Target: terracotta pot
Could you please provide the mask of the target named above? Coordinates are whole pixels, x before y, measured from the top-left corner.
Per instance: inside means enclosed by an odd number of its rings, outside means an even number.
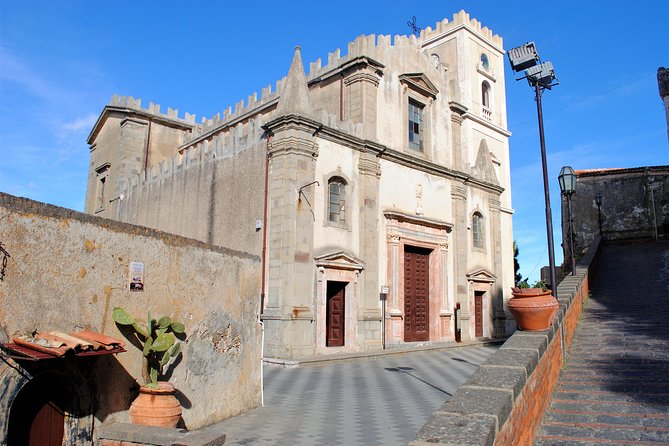
[[[521,289],[515,288],[512,293],[514,297],[509,300],[507,305],[517,324],[520,330],[529,331],[537,331],[546,330],[550,327],[554,317],[559,308],[558,302],[551,294],[550,290],[544,291],[540,288],[525,288]]]
[[[182,412],[181,406],[175,395],[175,390],[172,384],[168,382],[158,382],[158,388],[156,389],[144,386],[140,386],[140,394],[133,402],[129,410],[130,421],[135,424],[163,427],[176,427],[180,419]]]

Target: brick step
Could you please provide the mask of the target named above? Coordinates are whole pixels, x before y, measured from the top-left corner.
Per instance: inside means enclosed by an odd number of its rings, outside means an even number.
[[[564,392],[590,392],[625,393],[636,392],[640,394],[648,393],[655,394],[669,394],[669,383],[659,381],[655,382],[644,380],[629,381],[627,380],[602,380],[598,381],[560,381],[555,389]]]
[[[618,402],[612,401],[585,400],[576,400],[555,398],[552,403],[552,409],[557,410],[592,412],[619,413],[628,414],[626,413],[657,414],[666,415],[669,411],[669,405],[665,404],[655,404],[643,402],[629,401],[622,401]]]
[[[669,430],[660,430],[651,427],[645,428],[640,428],[633,426],[629,428],[621,428],[620,426],[597,423],[592,424],[584,423],[575,424],[561,423],[549,423],[544,424],[540,435],[542,438],[559,436],[577,440],[578,441],[592,441],[592,439],[605,440],[609,442],[614,441],[649,442],[669,442]]]
[[[612,412],[593,412],[577,411],[553,410],[548,413],[544,422],[580,423],[597,424],[606,424],[622,428],[631,426],[640,427],[647,427],[657,429],[661,431],[669,431],[669,414],[651,414],[629,413],[628,414]]]
[[[665,404],[669,412],[669,393],[660,394],[658,393],[642,393],[636,392],[622,393],[607,391],[572,391],[560,389],[554,393],[554,398],[561,400],[571,400],[575,401],[590,400],[601,402],[628,402],[643,401],[648,403]]]

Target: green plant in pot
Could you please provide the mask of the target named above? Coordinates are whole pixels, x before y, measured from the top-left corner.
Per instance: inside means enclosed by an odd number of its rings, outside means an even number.
[[[120,307],[114,307],[111,318],[119,325],[134,329],[129,337],[137,341],[141,346],[144,359],[143,375],[147,383],[140,387],[140,394],[130,407],[129,413],[131,421],[136,424],[169,427],[176,427],[181,415],[181,406],[175,396],[175,389],[171,383],[158,380],[181,353],[181,344],[175,335],[182,335],[185,331],[184,324],[165,316],[154,320],[149,313],[145,325],[134,318],[124,309]]]

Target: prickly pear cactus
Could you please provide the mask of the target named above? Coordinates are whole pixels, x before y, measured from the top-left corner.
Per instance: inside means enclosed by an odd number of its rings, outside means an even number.
[[[170,317],[164,316],[156,320],[148,313],[145,327],[121,307],[114,307],[112,314],[113,320],[119,325],[132,327],[137,340],[143,345],[142,351],[146,361],[147,367],[146,374],[148,387],[157,388],[158,377],[162,376],[172,362],[181,352],[181,345],[174,333],[183,334],[185,330],[184,324],[177,321],[172,321]]]

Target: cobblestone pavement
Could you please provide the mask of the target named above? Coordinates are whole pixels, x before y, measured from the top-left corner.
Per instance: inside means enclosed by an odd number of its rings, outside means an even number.
[[[537,440],[537,445],[648,445],[669,444],[669,241],[652,243],[604,245],[597,276],[591,285],[591,296],[578,327],[566,366],[562,371]]]
[[[422,351],[383,356],[376,359],[359,359],[348,362],[296,368],[265,367],[265,406],[225,421],[220,425],[227,436],[225,445],[407,445],[435,410],[439,408],[472,373],[496,350],[497,346],[479,346],[433,351]]]

